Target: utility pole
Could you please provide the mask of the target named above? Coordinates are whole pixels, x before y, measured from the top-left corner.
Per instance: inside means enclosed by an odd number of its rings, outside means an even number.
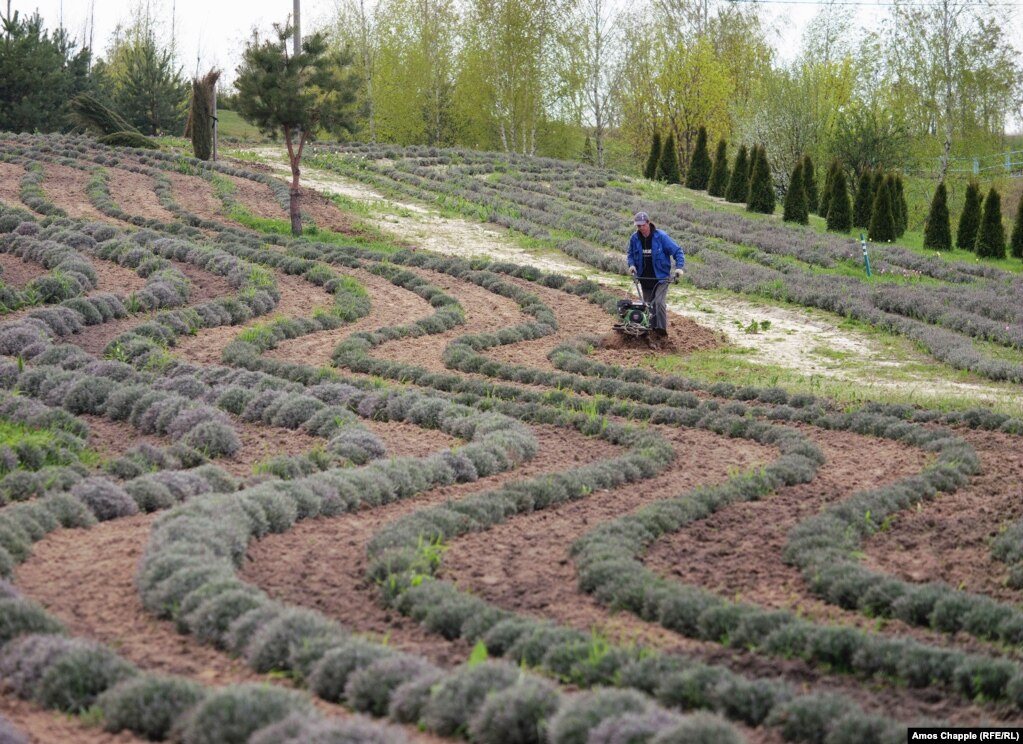
[[[293,44],[294,46],[293,53],[296,57],[300,54],[301,48],[300,12],[300,0],[294,0],[293,14],[294,18],[294,30]]]

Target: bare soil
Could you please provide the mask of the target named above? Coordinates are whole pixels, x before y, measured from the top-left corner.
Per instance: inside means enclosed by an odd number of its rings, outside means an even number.
[[[149,176],[119,168],[110,168],[108,172],[108,181],[111,198],[118,207],[130,215],[167,222],[175,221],[175,216],[161,205],[154,189],[155,181]]]
[[[44,164],[44,174],[43,189],[49,199],[73,218],[94,221],[102,221],[117,224],[125,224],[107,217],[92,206],[87,194],[87,186],[90,175],[84,170],[56,164]]]
[[[25,174],[25,170],[22,166],[11,163],[0,162],[0,202],[12,208],[19,207],[31,212],[21,201],[20,194],[20,182]]]
[[[0,275],[0,281],[9,286],[20,289],[24,287],[28,282],[37,277],[49,273],[42,265],[28,261],[8,253],[0,253],[0,267],[2,271]]]

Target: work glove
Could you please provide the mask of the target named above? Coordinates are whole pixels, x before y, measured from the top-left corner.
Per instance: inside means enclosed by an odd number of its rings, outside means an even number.
[[[677,269],[673,273],[672,278],[672,282],[677,284],[680,280],[684,273],[683,269]]]
[[[635,276],[637,272],[636,267],[634,266],[629,266],[628,269],[628,273],[633,276]]]

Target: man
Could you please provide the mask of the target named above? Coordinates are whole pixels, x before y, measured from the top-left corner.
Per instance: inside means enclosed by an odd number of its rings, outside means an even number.
[[[668,234],[658,229],[650,221],[647,212],[640,211],[635,214],[634,220],[637,230],[631,235],[627,259],[629,274],[633,276],[638,274],[644,301],[653,305],[652,333],[649,339],[651,346],[658,349],[661,339],[667,335],[667,320],[666,301],[669,281],[677,282],[685,263],[684,253]],[[671,257],[675,259],[675,269],[672,270]]]

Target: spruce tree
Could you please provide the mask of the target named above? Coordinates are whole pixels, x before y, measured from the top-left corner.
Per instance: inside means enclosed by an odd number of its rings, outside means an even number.
[[[753,166],[750,184],[750,191],[747,206],[747,211],[756,212],[764,214],[774,214],[776,200],[770,168],[766,154],[766,147],[762,145],[756,148],[756,158]]]
[[[732,171],[725,197],[727,201],[735,203],[740,203],[745,201],[748,191],[748,151],[745,145],[742,145],[739,150]]]
[[[908,206],[905,196],[904,184],[901,175],[897,173],[893,177],[893,214],[895,218],[896,236],[900,237],[905,234],[908,226]]]
[[[751,182],[753,172],[758,156],[758,152],[761,146],[762,145],[757,144],[749,151],[748,162],[747,182]],[[748,193],[747,198],[748,200]]]
[[[594,162],[594,153],[590,137],[586,135],[581,155],[581,161],[588,165],[592,165]]]
[[[1010,251],[1012,256],[1023,259],[1023,195],[1022,195],[1018,202],[1010,243]]]
[[[926,223],[923,243],[924,247],[939,250],[950,250],[952,245],[949,210],[947,204],[947,190],[943,180],[938,185],[931,203]]]
[[[664,144],[658,166],[658,179],[670,184],[680,184],[680,178],[677,152],[673,133],[669,133],[668,137]]]
[[[723,197],[727,189],[729,177],[729,169],[727,159],[727,142],[723,137],[718,143],[710,180],[708,187],[708,194],[712,196]]]
[[[820,196],[819,209],[819,215],[827,219],[830,206],[830,200],[833,189],[833,184],[835,175],[841,168],[841,164],[839,160],[835,159],[832,163],[826,175],[823,191]]]
[[[963,250],[973,251],[975,248],[980,222],[981,203],[979,185],[971,180],[966,190],[964,207],[958,223],[956,241],[956,247]]]
[[[659,131],[654,131],[650,152],[643,172],[644,177],[650,180],[654,180],[657,176],[657,168],[661,155],[661,139]]]
[[[869,229],[873,201],[872,180],[872,172],[868,169],[864,169],[858,181],[853,209],[853,227],[861,229]]]
[[[804,225],[808,224],[808,210],[803,169],[803,161],[796,164],[791,175],[789,186],[784,202],[783,221],[794,222]]]
[[[1005,232],[1002,220],[1000,195],[995,188],[991,188],[985,200],[982,217],[977,238],[976,251],[978,257],[1002,259],[1006,257],[1006,243]]]
[[[686,187],[698,190],[706,190],[709,184],[712,167],[707,146],[707,134],[705,126],[701,126],[699,129],[695,148],[686,179]]]
[[[895,211],[893,207],[894,195],[894,178],[886,175],[875,195],[868,235],[873,242],[892,242],[897,236]]]
[[[803,159],[804,188],[809,212],[816,213],[819,203],[819,196],[814,163],[808,153]]]
[[[838,165],[834,170],[830,195],[828,201],[827,230],[837,232],[848,232],[851,227],[851,207],[844,168],[836,161]]]

